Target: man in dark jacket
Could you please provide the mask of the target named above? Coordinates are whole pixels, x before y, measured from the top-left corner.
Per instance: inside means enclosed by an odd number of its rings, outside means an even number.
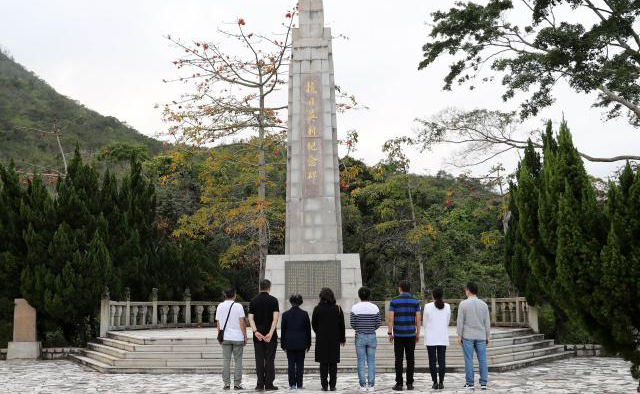
[[[303,389],[303,380],[305,352],[308,352],[311,346],[311,325],[308,313],[299,307],[303,302],[302,296],[298,294],[293,294],[290,298],[291,308],[283,314],[281,326],[281,347],[286,351],[288,360],[288,371],[289,385],[290,389]]]

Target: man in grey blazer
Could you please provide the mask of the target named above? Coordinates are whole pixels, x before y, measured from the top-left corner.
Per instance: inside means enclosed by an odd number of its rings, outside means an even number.
[[[462,347],[465,361],[465,377],[466,381],[465,388],[474,388],[474,377],[473,354],[475,350],[479,364],[481,389],[487,389],[488,379],[487,348],[490,343],[490,318],[489,309],[486,303],[477,297],[478,291],[477,285],[473,282],[468,282],[465,288],[467,299],[461,302],[458,309],[457,324],[457,331],[459,338],[459,342]]]

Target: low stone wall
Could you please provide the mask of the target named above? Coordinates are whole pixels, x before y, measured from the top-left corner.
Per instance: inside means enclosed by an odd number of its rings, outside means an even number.
[[[607,356],[606,352],[602,349],[601,345],[595,344],[581,344],[575,345],[565,344],[565,350],[575,352],[577,357],[605,357]]]
[[[73,348],[65,347],[63,348],[43,348],[39,359],[46,360],[52,360],[63,359],[67,357],[72,354],[79,354],[82,348]],[[6,360],[7,354],[7,349],[0,349],[0,360]]]

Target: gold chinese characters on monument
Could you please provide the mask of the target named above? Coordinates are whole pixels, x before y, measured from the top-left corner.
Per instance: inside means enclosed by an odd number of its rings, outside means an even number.
[[[322,86],[320,82],[320,77],[316,75],[310,75],[302,78],[302,92],[301,96],[302,100],[301,115],[303,159],[303,193],[304,197],[322,197],[322,177],[323,173],[322,152],[323,120],[322,95]]]

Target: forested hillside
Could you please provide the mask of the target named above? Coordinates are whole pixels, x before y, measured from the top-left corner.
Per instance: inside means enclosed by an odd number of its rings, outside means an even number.
[[[55,137],[31,129],[52,131],[55,123],[62,129],[61,142],[65,153],[72,153],[77,142],[84,156],[93,156],[102,148],[109,144],[122,143],[145,146],[151,154],[158,153],[162,147],[161,142],[145,136],[113,117],[103,116],[75,101],[58,93],[44,81],[0,51],[0,162],[5,163],[13,159],[19,168],[37,170],[44,173],[50,168],[59,170],[63,168],[62,156]]]

